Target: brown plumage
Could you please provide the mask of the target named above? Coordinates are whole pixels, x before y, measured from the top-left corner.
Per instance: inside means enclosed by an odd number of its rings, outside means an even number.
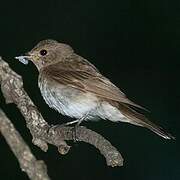
[[[147,128],[166,139],[175,138],[158,126],[151,122],[143,115],[135,111],[132,107],[141,108],[142,107],[128,99],[125,94],[108,79],[102,75],[94,65],[82,57],[74,53],[73,49],[68,45],[52,40],[44,40],[39,43],[25,56],[16,57],[23,63],[27,64],[27,60],[31,60],[35,64],[39,71],[39,85],[42,95],[46,102],[50,107],[55,109],[62,114],[82,120],[90,120],[97,119],[98,117],[116,122],[122,121]]]

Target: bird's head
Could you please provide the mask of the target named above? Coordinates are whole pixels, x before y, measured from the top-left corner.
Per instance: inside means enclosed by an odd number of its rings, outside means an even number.
[[[60,43],[54,40],[45,40],[41,41],[30,51],[23,56],[14,57],[17,59],[21,62],[27,65],[29,60],[33,62],[39,70],[43,67],[44,67],[52,63],[59,62],[57,61],[62,61],[73,53],[73,49],[70,46],[63,43]]]

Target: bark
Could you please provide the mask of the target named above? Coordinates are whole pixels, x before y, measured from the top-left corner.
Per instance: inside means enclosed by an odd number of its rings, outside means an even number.
[[[14,154],[18,160],[19,163],[22,171],[26,172],[28,176],[31,180],[50,180],[50,179],[47,174],[47,170],[46,166],[44,162],[40,160],[36,160],[35,156],[32,153],[30,149],[26,143],[24,141],[21,136],[15,128],[13,124],[11,122],[6,116],[0,108],[0,131],[1,133],[4,137],[7,143]]]

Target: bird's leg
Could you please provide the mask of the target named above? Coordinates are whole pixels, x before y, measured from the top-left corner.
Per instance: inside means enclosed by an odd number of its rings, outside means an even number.
[[[82,122],[84,120],[88,117],[89,113],[90,112],[87,113],[80,118],[76,120],[61,124],[61,126],[66,126],[74,124],[76,124],[73,129],[74,129],[73,132],[74,132],[73,135],[74,133],[73,138],[75,142],[77,141],[76,134],[76,130],[77,128]]]
[[[72,121],[65,123],[64,123],[60,125],[61,127],[71,125],[76,123],[80,120],[78,119],[73,121]]]
[[[75,126],[74,127],[74,140],[76,143],[77,139],[76,136],[77,138],[76,133],[77,127],[81,124],[83,120],[84,120],[88,117],[89,113],[90,112],[87,113],[80,118],[72,122],[71,125],[73,123],[74,125],[75,121],[77,122]]]
[[[79,119],[73,121],[71,121],[64,124],[66,126],[71,125],[77,123],[78,123]]]

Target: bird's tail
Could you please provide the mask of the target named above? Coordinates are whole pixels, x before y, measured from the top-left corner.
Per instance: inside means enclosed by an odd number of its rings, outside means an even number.
[[[129,123],[140,126],[145,127],[149,129],[158,135],[166,139],[175,139],[175,137],[171,135],[171,134],[167,132],[157,125],[148,120],[145,116],[137,112],[133,109],[128,106],[129,105],[123,104],[119,104],[118,108],[125,117],[129,119]]]
[[[158,135],[166,139],[175,139],[175,137],[169,133],[164,130],[163,128],[151,123],[151,124],[146,125],[146,127]]]

